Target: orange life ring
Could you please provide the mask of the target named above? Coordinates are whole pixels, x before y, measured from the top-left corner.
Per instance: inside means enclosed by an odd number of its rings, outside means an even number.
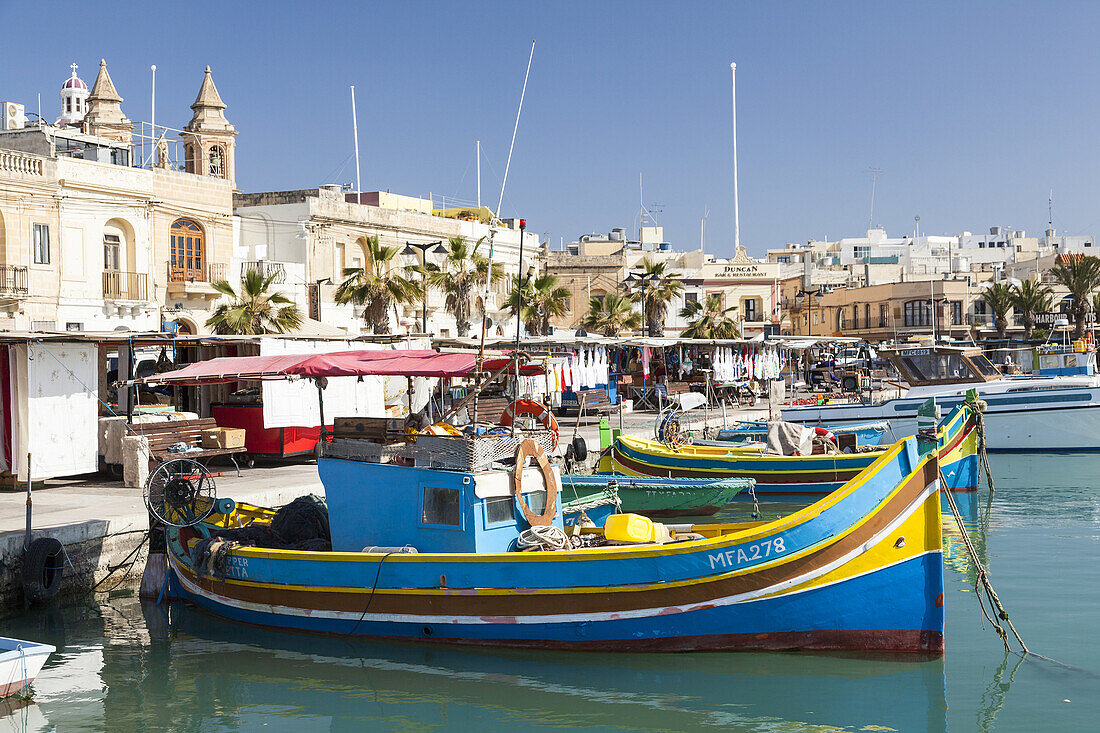
[[[541,446],[528,437],[520,443],[515,452],[515,462],[513,470],[514,484],[514,496],[526,521],[531,527],[552,525],[557,509],[557,497],[559,490],[555,475]],[[522,493],[522,476],[527,456],[532,457],[542,473],[546,491],[546,501],[542,514],[537,514],[531,509]]]
[[[547,406],[537,401],[528,399],[519,399],[509,404],[502,413],[500,420],[500,426],[511,426],[518,415],[530,415],[534,417],[548,430],[553,434],[553,449],[558,448],[559,432],[559,427],[555,417]]]
[[[836,441],[836,436],[830,431],[824,428],[820,427],[814,427],[815,437],[821,437],[834,442]]]

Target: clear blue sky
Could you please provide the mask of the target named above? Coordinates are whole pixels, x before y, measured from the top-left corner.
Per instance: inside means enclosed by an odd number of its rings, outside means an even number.
[[[922,232],[949,233],[1001,224],[1039,234],[1046,224],[1048,189],[1055,188],[1055,227],[1072,234],[1100,231],[1100,144],[1099,4],[1091,3],[817,3],[405,2],[336,4],[299,2],[150,4],[34,3],[0,0],[4,52],[0,72],[0,98],[33,105],[39,91],[48,117],[57,116],[57,93],[74,59],[90,85],[100,57],[105,57],[131,120],[149,119],[149,64],[158,65],[158,123],[185,125],[206,64],[210,64],[238,135],[237,181],[243,191],[290,189],[354,180],[348,85],[357,84],[363,189],[475,198],[474,140],[483,140],[483,201],[496,202],[530,43],[537,44],[502,216],[527,216],[531,229],[568,241],[585,232],[635,226],[639,171],[645,176],[645,202],[663,204],[660,222],[676,247],[696,247],[704,206],[709,207],[707,249],[721,255],[732,254],[732,193],[729,61],[737,61],[742,241],[753,255],[788,241],[860,235],[867,226],[871,167],[881,168],[874,220],[895,235],[910,231],[918,214]]]

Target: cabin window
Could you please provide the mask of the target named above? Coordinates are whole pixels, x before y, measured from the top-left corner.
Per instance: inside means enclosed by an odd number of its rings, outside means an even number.
[[[485,498],[486,524],[493,524],[503,522],[515,522],[514,503],[514,499],[510,497]]]
[[[524,493],[524,498],[533,513],[540,514],[545,510],[547,493],[545,489],[542,489]]]
[[[905,370],[910,373],[915,380],[924,382],[931,381],[950,380],[970,378],[971,374],[962,358],[956,354],[930,354],[932,355],[907,357],[902,360]]]
[[[969,357],[972,364],[978,372],[978,373],[987,378],[994,378],[1002,376],[996,368],[984,355],[976,355]]]
[[[422,522],[426,524],[461,526],[461,517],[459,504],[460,490],[453,488],[444,488],[424,486],[423,493]]]

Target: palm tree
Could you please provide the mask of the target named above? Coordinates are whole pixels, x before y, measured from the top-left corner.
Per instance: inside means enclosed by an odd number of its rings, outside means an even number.
[[[994,318],[994,326],[1000,339],[1006,338],[1008,323],[1007,315],[1014,305],[1015,297],[1015,289],[1007,283],[998,282],[990,285],[982,293],[981,298],[992,313]]]
[[[1021,285],[1013,289],[1013,307],[1021,315],[1025,334],[1025,339],[1030,340],[1035,329],[1037,312],[1051,311],[1053,300],[1053,289],[1046,285],[1042,285],[1031,280],[1025,280]]]
[[[446,246],[447,251],[442,266],[427,264],[428,284],[444,293],[446,308],[455,316],[457,336],[466,337],[470,329],[471,298],[476,289],[489,283],[495,283],[504,278],[502,267],[499,263],[492,263],[477,251],[486,238],[480,238],[471,248],[463,237],[451,237]]]
[[[605,336],[618,336],[622,331],[638,329],[642,321],[641,315],[633,310],[632,302],[630,298],[616,294],[610,294],[602,298],[596,297],[590,298],[589,309],[582,322],[585,327],[599,332]]]
[[[723,308],[721,297],[717,295],[708,295],[704,302],[696,301],[688,301],[680,311],[679,316],[691,322],[682,333],[684,337],[699,339],[715,339],[740,338],[741,334],[730,314],[737,310],[737,305]]]
[[[1087,314],[1091,305],[1089,296],[1100,286],[1100,258],[1080,255],[1061,255],[1051,271],[1055,278],[1068,290],[1072,300],[1071,313],[1075,322],[1074,339],[1084,338]]]
[[[641,287],[631,295],[634,301],[642,304],[642,310],[647,323],[648,335],[653,336],[662,336],[665,318],[670,304],[674,297],[683,291],[683,283],[678,278],[678,274],[670,271],[666,262],[653,262],[647,257],[642,262]]]
[[[547,335],[551,333],[551,318],[565,315],[568,311],[567,304],[571,294],[568,288],[560,285],[560,279],[553,275],[544,274],[534,277],[526,276],[523,291],[523,308],[521,317],[530,335]],[[506,304],[514,317],[516,315],[519,296],[519,276],[513,276],[512,286]]]
[[[389,313],[391,308],[396,312],[397,305],[416,302],[422,288],[406,275],[411,269],[394,266],[399,252],[397,247],[380,245],[378,236],[369,236],[365,240],[368,261],[363,268],[344,268],[342,275],[346,278],[336,289],[335,300],[339,303],[352,303],[365,306],[363,317],[374,333],[390,333]]]
[[[285,333],[297,330],[303,323],[303,314],[291,299],[278,292],[267,292],[279,273],[273,273],[266,277],[257,270],[247,270],[239,294],[227,281],[223,280],[212,283],[212,287],[229,298],[232,302],[220,304],[205,324],[215,333],[252,335],[270,333]]]

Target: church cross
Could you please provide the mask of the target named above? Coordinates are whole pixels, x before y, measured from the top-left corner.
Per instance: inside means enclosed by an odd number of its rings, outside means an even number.
[[[76,78],[76,74],[78,67],[78,66],[75,62],[70,65],[70,67],[72,70],[72,76]]]

